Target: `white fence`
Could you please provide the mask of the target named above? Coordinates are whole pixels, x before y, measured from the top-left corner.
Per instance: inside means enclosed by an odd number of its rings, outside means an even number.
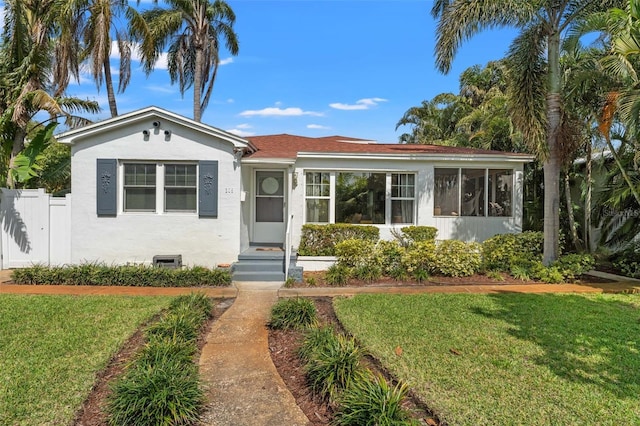
[[[0,268],[4,269],[24,267],[36,264],[60,264],[69,263],[71,258],[71,194],[63,198],[52,197],[42,189],[26,190],[18,190],[0,189],[0,220],[2,225],[0,240]]]

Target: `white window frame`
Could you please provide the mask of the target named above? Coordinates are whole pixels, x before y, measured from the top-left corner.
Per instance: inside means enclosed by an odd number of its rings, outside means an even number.
[[[156,213],[158,210],[158,169],[156,163],[145,161],[127,161],[122,163],[122,177],[120,181],[122,182],[121,189],[122,187],[122,206],[124,213]],[[127,185],[125,181],[126,179],[126,166],[136,166],[141,165],[149,166],[151,165],[155,166],[155,182],[153,187],[155,190],[155,205],[154,209],[128,209],[126,200],[127,200],[126,194],[128,188],[152,188],[152,185]]]
[[[198,203],[197,204],[198,194],[198,168],[197,164],[193,163],[175,162],[165,162],[161,164],[163,183],[163,211],[167,213],[197,213],[197,209]],[[168,209],[166,204],[167,198],[167,188],[188,189],[193,189],[196,201],[193,209]],[[188,185],[180,186],[167,186],[166,178],[166,174],[167,166],[193,166],[195,169],[195,181],[193,186],[186,186]]]
[[[338,173],[374,173],[385,174],[385,222],[376,224],[362,224],[365,225],[381,226],[415,225],[417,222],[416,218],[417,206],[417,190],[418,172],[411,170],[377,170],[365,169],[351,170],[347,169],[337,170],[305,169],[302,172],[304,179],[303,185],[304,197],[304,206],[303,208],[305,224],[333,224],[337,223],[335,214],[336,202],[336,182]],[[307,173],[329,173],[330,181],[330,193],[329,197],[306,196],[307,181],[306,183]],[[329,222],[311,222],[307,220],[307,209],[306,205],[307,199],[326,199],[329,199]],[[414,197],[392,197],[392,176],[393,174],[414,175]],[[392,223],[392,212],[391,210],[392,200],[413,200],[412,222],[408,223]]]
[[[196,215],[198,211],[199,185],[199,174],[200,172],[198,162],[190,161],[169,161],[129,160],[121,160],[119,163],[119,180],[122,184],[119,184],[119,196],[122,201],[121,213],[135,215],[135,214],[178,215]],[[196,210],[166,210],[165,165],[195,165],[196,169],[196,182],[195,186],[196,198]],[[155,165],[156,176],[155,187],[155,210],[136,210],[126,209],[126,200],[125,169],[126,165],[131,165],[138,164]]]
[[[305,200],[304,204],[305,220],[307,213],[307,200],[328,200],[328,213],[327,222],[314,222],[306,221],[306,223],[313,224],[324,224],[331,223],[332,217],[336,215],[332,213],[332,206],[336,202],[332,203],[332,192],[333,194],[332,186],[335,182],[335,179],[332,179],[332,173],[327,171],[318,171],[304,170],[304,196]],[[307,181],[307,173],[316,174],[320,174],[322,179],[322,174],[326,174],[329,175],[329,195],[325,196],[307,195],[307,186],[310,184]],[[324,185],[322,182],[320,185]]]

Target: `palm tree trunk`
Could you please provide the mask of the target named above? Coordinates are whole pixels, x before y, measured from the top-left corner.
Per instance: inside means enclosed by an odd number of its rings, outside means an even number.
[[[574,217],[574,213],[571,192],[570,180],[569,175],[569,171],[567,168],[564,178],[564,184],[567,212],[568,217],[571,236],[574,247],[580,253],[583,249],[577,231],[576,222]]]
[[[586,158],[586,167],[585,174],[586,188],[584,212],[584,225],[583,238],[586,250],[588,253],[592,253],[591,240],[591,221],[592,187],[592,152],[591,141],[587,141]]]
[[[203,52],[201,48],[196,47],[196,54],[194,76],[194,82],[193,86],[194,94],[193,106],[194,110],[194,121],[201,122],[201,104],[203,63]]]
[[[560,173],[559,142],[558,144],[561,116],[561,101],[560,90],[561,86],[560,59],[560,35],[558,31],[548,36],[548,60],[549,90],[547,96],[547,133],[548,155],[543,164],[544,174],[544,229],[543,264],[548,265],[557,259],[559,252],[559,179]]]
[[[113,87],[112,75],[111,74],[109,57],[107,56],[104,61],[104,71],[106,90],[107,88],[108,101],[111,114],[112,117],[116,117],[118,115],[116,102],[115,95]]]

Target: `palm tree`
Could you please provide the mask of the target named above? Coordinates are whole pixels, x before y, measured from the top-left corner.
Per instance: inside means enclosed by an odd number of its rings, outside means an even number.
[[[110,57],[112,46],[112,33],[116,38],[120,59],[120,64],[118,86],[118,93],[124,92],[130,80],[132,44],[128,32],[115,27],[115,19],[124,17],[134,25],[139,25],[140,17],[136,10],[130,6],[126,0],[79,0],[75,6],[81,11],[82,20],[81,25],[82,40],[84,44],[81,59],[87,60],[94,80],[98,88],[105,84],[111,116],[115,118],[118,114],[113,82],[112,78]]]
[[[521,31],[512,44],[509,53],[510,62],[514,121],[526,140],[544,162],[544,245],[543,262],[548,265],[558,257],[560,192],[559,183],[561,153],[562,83],[560,61],[560,49],[562,36],[582,17],[617,6],[622,1],[610,0],[537,0],[524,2],[517,0],[436,0],[432,10],[433,16],[438,19],[436,49],[436,63],[441,72],[447,73],[457,51],[462,42],[485,29],[500,27],[515,27]]]
[[[16,158],[25,150],[25,141],[32,129],[35,133],[42,131],[44,123],[35,124],[31,121],[40,110],[49,113],[50,119],[44,121],[53,121],[62,116],[70,126],[81,124],[83,120],[74,113],[81,111],[98,112],[98,103],[62,96],[66,82],[62,64],[72,63],[73,60],[61,53],[64,49],[55,47],[73,31],[62,26],[71,15],[64,11],[64,3],[54,0],[14,0],[5,2],[5,22],[0,51],[0,135],[2,139],[2,167],[6,175],[6,186],[15,187],[14,171]]]
[[[170,42],[168,54],[168,69],[172,82],[178,81],[182,95],[189,87],[194,86],[193,102],[194,120],[201,121],[202,112],[208,105],[219,65],[220,36],[224,41],[226,49],[233,55],[237,55],[239,49],[237,36],[233,29],[235,14],[229,5],[224,0],[167,0],[169,9],[155,8],[143,13],[142,18],[148,25],[133,26],[131,33],[141,41],[141,50],[144,68],[147,74],[152,71],[166,44]]]

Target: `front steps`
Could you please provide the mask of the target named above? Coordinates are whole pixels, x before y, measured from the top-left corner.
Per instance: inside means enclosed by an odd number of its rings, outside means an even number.
[[[285,251],[276,247],[250,247],[249,249],[238,256],[238,261],[232,265],[232,279],[235,281],[285,281],[284,265]],[[291,254],[290,268],[295,267],[296,253]]]

